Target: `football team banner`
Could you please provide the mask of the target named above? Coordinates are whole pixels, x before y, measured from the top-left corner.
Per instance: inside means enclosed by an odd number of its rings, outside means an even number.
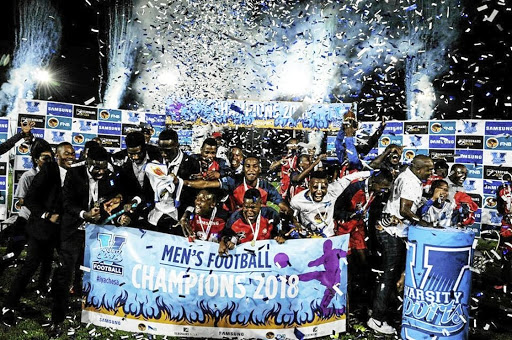
[[[473,252],[474,232],[470,230],[464,230],[452,228],[440,229],[417,227],[410,227],[408,237],[408,245],[403,305],[402,334],[402,339],[467,339],[469,326],[470,295],[471,287],[471,275],[470,266],[472,262]]]
[[[87,225],[86,230],[86,242],[84,264],[86,270],[83,280],[85,298],[82,313],[82,322],[129,331],[184,337],[223,338],[313,338],[346,331],[347,261],[348,235],[324,239],[288,240],[283,245],[271,240],[239,245],[226,256],[218,256],[218,244],[200,241],[190,242],[186,238],[133,228],[109,226]]]

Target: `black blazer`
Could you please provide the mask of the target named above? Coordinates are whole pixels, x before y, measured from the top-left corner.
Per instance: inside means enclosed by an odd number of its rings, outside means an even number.
[[[78,231],[78,227],[85,221],[80,216],[80,211],[89,211],[89,178],[87,174],[86,166],[82,165],[68,170],[64,183],[63,190],[63,214],[61,226],[61,241],[64,241],[73,236]],[[98,198],[110,199],[120,192],[118,185],[119,180],[117,174],[113,174],[109,176],[106,176],[98,182]]]
[[[133,197],[137,196],[141,198],[141,202],[138,207],[136,212],[136,216],[141,216],[146,217],[149,212],[154,206],[154,192],[150,183],[150,180],[145,173],[144,178],[143,185],[141,186],[133,171],[132,161],[128,160],[119,170],[119,185],[125,202],[130,202]],[[148,162],[155,160],[159,162],[161,160],[152,158],[148,154]]]
[[[25,197],[25,203],[31,214],[26,229],[29,236],[41,240],[55,239],[58,235],[59,228],[59,224],[52,223],[42,218],[43,214],[47,212],[51,214],[57,213],[62,216],[62,195],[60,173],[59,166],[54,162],[50,162],[44,164],[39,172],[34,178]]]

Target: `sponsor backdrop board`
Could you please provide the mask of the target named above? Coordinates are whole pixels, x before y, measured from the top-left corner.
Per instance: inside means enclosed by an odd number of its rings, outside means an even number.
[[[110,152],[124,146],[124,137],[129,130],[142,122],[152,123],[153,127],[152,143],[156,143],[159,132],[168,124],[174,125],[179,133],[180,143],[185,146],[190,146],[192,133],[189,123],[200,124],[212,123],[227,126],[250,126],[260,128],[286,128],[307,129],[320,128],[335,131],[341,125],[343,116],[350,108],[350,104],[324,104],[306,105],[290,102],[261,102],[229,100],[225,101],[205,100],[173,100],[168,105],[164,114],[105,109],[61,103],[38,101],[25,101],[19,109],[19,119],[26,118],[35,121],[34,134],[55,145],[64,140],[71,141],[78,154],[86,142],[97,136],[101,136]],[[484,198],[494,195],[504,173],[512,172],[512,121],[458,120],[460,121],[388,122],[379,143],[364,160],[369,160],[377,155],[392,143],[404,146],[402,161],[409,162],[416,154],[428,154],[435,160],[444,158],[449,164],[462,163],[468,168],[468,177],[465,183],[465,188],[479,206],[476,222],[473,227],[478,234],[482,224],[499,225],[501,219],[492,201]],[[16,150],[15,170],[20,172],[31,168],[31,161],[27,150]],[[368,138],[379,126],[380,122],[360,122],[358,137],[363,140]],[[333,146],[334,139],[328,137],[328,148]]]
[[[7,217],[7,210],[8,204],[7,200],[8,198],[8,185],[9,163],[9,152],[7,152],[0,156],[0,220],[5,220]],[[9,122],[8,118],[4,117],[0,119],[0,143],[4,143],[9,137]]]
[[[314,338],[346,331],[347,261],[348,235],[324,239],[290,240],[281,245],[274,241],[257,241],[254,247],[247,243],[238,246],[227,256],[218,256],[218,243],[196,241],[191,243],[185,238],[134,228],[88,225],[86,229],[86,242],[84,264],[87,269],[84,274],[83,285],[85,297],[82,314],[82,322],[134,332],[168,335],[179,337],[250,339],[248,338]]]

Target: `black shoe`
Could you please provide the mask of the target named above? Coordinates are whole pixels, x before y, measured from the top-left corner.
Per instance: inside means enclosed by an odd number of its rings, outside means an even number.
[[[63,330],[62,323],[52,323],[50,327],[47,332],[50,339],[58,338],[63,334]]]

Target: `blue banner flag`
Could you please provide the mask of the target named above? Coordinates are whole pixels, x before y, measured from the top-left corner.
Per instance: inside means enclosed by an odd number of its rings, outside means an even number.
[[[224,338],[294,338],[301,333],[305,339],[346,331],[346,295],[347,289],[346,254],[348,246],[348,235],[325,239],[288,240],[281,245],[274,241],[257,241],[255,245],[245,244],[238,245],[228,256],[218,256],[218,244],[200,241],[189,242],[186,238],[133,228],[119,228],[112,226],[88,225],[86,229],[86,246],[84,264],[87,269],[83,281],[86,298],[83,307],[82,322],[129,331],[185,337]]]

